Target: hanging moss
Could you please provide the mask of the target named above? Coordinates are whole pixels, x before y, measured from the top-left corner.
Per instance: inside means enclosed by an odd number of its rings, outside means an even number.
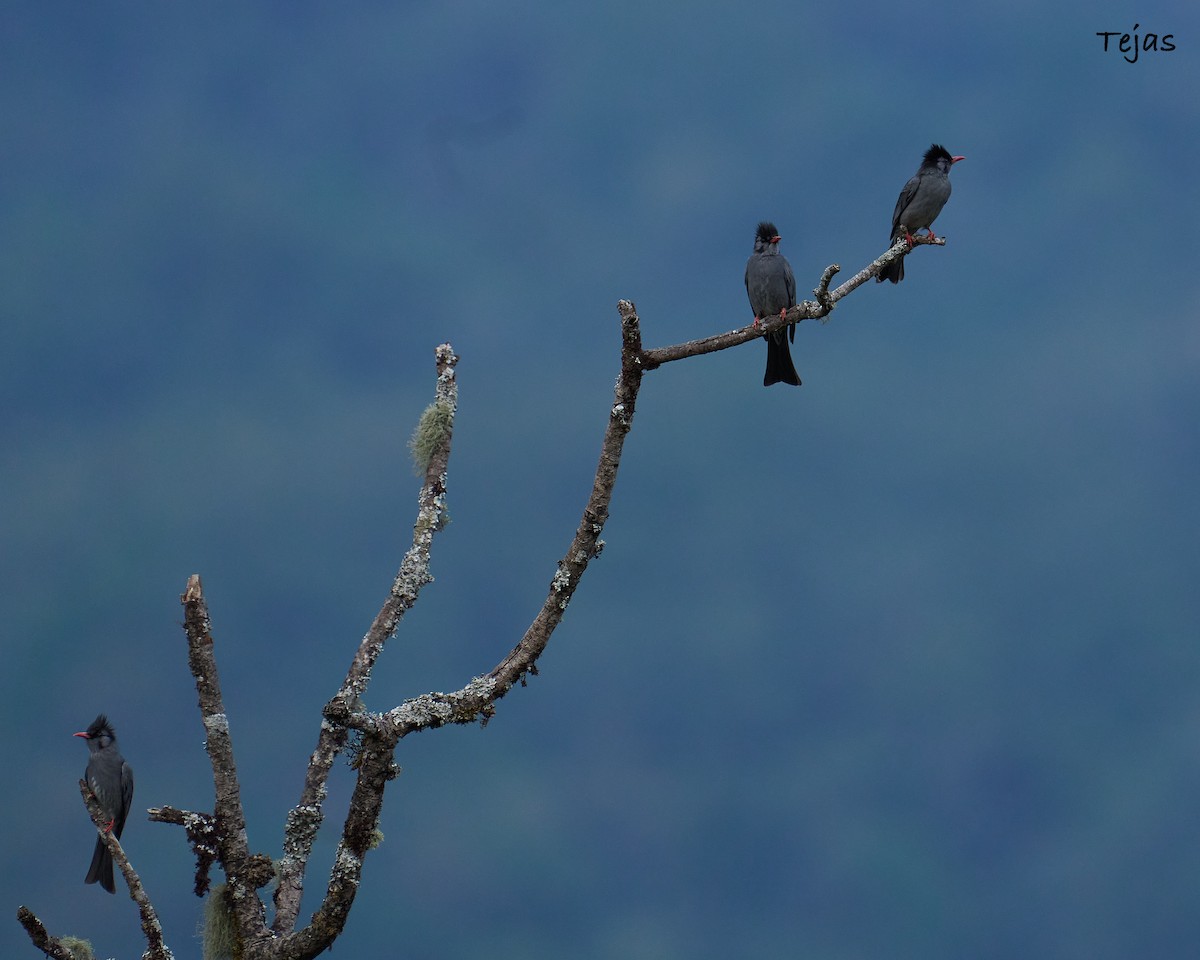
[[[446,404],[434,402],[424,410],[409,442],[415,471],[418,476],[423,476],[435,451],[441,446],[452,429],[453,417],[450,407]]]
[[[59,938],[59,942],[71,955],[76,960],[95,960],[94,952],[90,941],[72,936],[64,936]]]
[[[206,901],[202,935],[203,951],[203,960],[233,960],[237,946],[237,939],[233,917],[226,896],[227,885],[221,883],[212,889]]]

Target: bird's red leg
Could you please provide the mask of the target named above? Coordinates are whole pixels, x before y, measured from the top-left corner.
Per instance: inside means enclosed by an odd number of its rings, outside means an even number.
[[[759,322],[760,318],[756,315],[754,319],[753,324],[753,325],[756,330],[759,326]]]
[[[938,238],[936,234],[933,231],[931,227],[927,228],[929,238],[933,240],[937,240]]]
[[[915,246],[915,241],[913,236],[906,230],[905,235],[906,241],[910,249]]]

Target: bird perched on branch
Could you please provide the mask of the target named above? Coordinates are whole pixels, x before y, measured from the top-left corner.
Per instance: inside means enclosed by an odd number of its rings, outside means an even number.
[[[778,245],[781,239],[773,223],[760,221],[757,228],[753,253],[746,264],[745,283],[756,324],[759,319],[785,313],[788,308],[796,305],[796,282],[791,268],[786,258],[779,252]],[[767,334],[767,361],[764,379],[764,387],[779,382],[800,386],[801,381],[792,361],[788,339],[794,342],[795,323]]]
[[[107,827],[120,840],[132,800],[134,785],[132,769],[120,754],[114,732],[105,715],[100,714],[85,731],[73,734],[86,740],[89,751],[89,757],[85,773],[86,782],[109,820]],[[97,882],[110,893],[115,892],[112,858],[102,839],[98,837],[93,856],[85,881],[89,884]]]
[[[890,244],[904,236],[912,246],[912,235],[922,228],[927,229],[929,236],[936,238],[930,226],[940,213],[952,193],[948,177],[951,166],[966,157],[952,155],[940,144],[932,144],[925,154],[917,172],[905,185],[898,198],[893,217]],[[878,283],[887,280],[897,283],[904,278],[904,261],[901,257],[885,267],[877,277]]]

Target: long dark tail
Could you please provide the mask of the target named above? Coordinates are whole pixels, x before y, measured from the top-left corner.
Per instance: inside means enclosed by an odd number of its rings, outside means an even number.
[[[904,260],[901,258],[887,265],[880,273],[877,278],[878,283],[887,280],[896,283],[904,279]]]
[[[763,382],[766,387],[779,382],[800,386],[801,380],[794,366],[785,329],[780,329],[767,336],[767,362]],[[790,330],[794,331],[794,325],[789,325]]]
[[[111,893],[115,893],[113,866],[112,859],[103,841],[98,838],[91,863],[84,882],[89,884],[99,882],[102,888]]]

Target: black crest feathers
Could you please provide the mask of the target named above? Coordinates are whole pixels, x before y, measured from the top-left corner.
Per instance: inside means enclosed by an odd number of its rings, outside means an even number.
[[[758,224],[756,234],[756,239],[765,243],[772,243],[778,235],[775,225],[771,222],[763,221]]]
[[[116,735],[108,721],[106,715],[100,713],[87,729],[87,739],[94,739],[99,738],[103,733],[107,732],[110,737]]]
[[[941,160],[951,161],[953,157],[942,145],[934,143],[925,153],[923,159],[923,165],[934,166]]]

